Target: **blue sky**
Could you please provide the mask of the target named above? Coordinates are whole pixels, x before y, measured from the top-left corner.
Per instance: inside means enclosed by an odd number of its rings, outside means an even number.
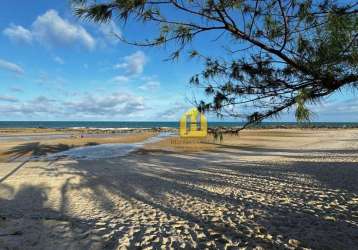
[[[175,120],[191,106],[187,100],[200,93],[187,86],[189,78],[202,69],[202,64],[195,60],[182,59],[177,62],[164,61],[170,53],[170,49],[147,49],[130,46],[119,42],[111,33],[113,32],[134,38],[153,35],[154,27],[130,24],[124,27],[114,22],[104,25],[99,25],[81,21],[73,17],[68,1],[23,0],[2,0],[0,12],[0,120],[145,120],[149,121],[160,120]],[[358,121],[358,103],[350,89],[339,95],[334,95],[314,108],[314,121]],[[203,50],[213,51],[209,37],[202,37],[196,44]],[[292,121],[292,114],[283,114],[279,120]]]

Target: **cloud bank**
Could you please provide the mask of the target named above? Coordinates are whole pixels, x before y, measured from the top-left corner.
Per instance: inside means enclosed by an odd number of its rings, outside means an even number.
[[[124,69],[128,75],[138,75],[142,73],[144,69],[145,64],[148,62],[148,59],[145,54],[141,51],[138,51],[128,56],[126,56],[123,58],[123,62],[115,65],[114,67],[118,69]]]
[[[48,47],[61,46],[76,46],[76,45],[84,47],[90,50],[94,48],[96,44],[95,39],[80,25],[72,23],[71,22],[60,17],[56,10],[51,9],[42,15],[38,16],[36,19],[28,29],[22,26],[12,24],[2,32],[5,36],[14,41],[30,43],[36,41]]]
[[[12,96],[8,96],[0,95],[0,102],[18,102],[18,99],[17,98]]]
[[[146,111],[150,108],[145,105],[144,97],[127,92],[118,92],[102,96],[88,93],[74,100],[57,100],[44,96],[39,96],[27,101],[18,101],[15,97],[5,96],[0,96],[0,113],[15,115],[28,118],[31,117],[44,116],[54,118],[54,117],[71,118],[77,118],[79,119],[89,117],[93,118],[110,119],[118,117],[123,117],[127,118],[134,115],[139,116],[142,111]]]
[[[0,59],[0,69],[2,69],[8,71],[13,72],[19,75],[20,75],[24,74],[24,70],[18,65],[14,63],[4,60]]]
[[[20,25],[18,25],[10,24],[10,25],[8,28],[4,29],[3,34],[8,37],[9,37],[10,40],[15,41],[29,43],[31,43],[33,39],[33,35],[32,35],[31,31],[28,30]]]
[[[140,86],[139,85],[139,89],[143,90],[144,91],[152,91],[157,90],[160,86],[160,82],[158,81],[151,80]]]

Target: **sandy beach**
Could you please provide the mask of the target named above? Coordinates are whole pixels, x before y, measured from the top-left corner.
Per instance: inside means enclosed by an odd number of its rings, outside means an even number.
[[[33,161],[29,156],[56,152],[76,146],[106,143],[130,143],[142,141],[154,135],[149,133],[103,138],[58,138],[45,140],[13,141],[0,141],[0,249],[358,249],[358,129],[254,129],[244,131],[238,136],[226,135],[222,143],[215,142],[210,139],[185,143],[174,137],[148,144],[126,156],[106,159],[88,160],[61,159]]]
[[[125,133],[116,135],[101,133],[103,134],[87,134],[76,131],[61,130],[57,132],[50,130],[46,132],[35,130],[26,130],[19,130],[8,132],[2,132],[0,129],[0,162],[6,162],[6,161],[18,159],[18,160],[25,159],[32,156],[40,156],[52,153],[56,153],[73,148],[84,146],[91,146],[100,144],[123,143],[133,143],[140,142],[157,134],[155,131],[146,131],[135,133]]]

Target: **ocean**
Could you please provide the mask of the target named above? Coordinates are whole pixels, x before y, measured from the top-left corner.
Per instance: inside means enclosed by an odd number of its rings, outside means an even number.
[[[179,128],[179,122],[170,121],[168,122],[144,121],[0,121],[0,128],[156,128],[160,127]],[[310,127],[334,128],[353,127],[358,128],[358,122],[312,122],[310,123],[301,124],[298,126]],[[299,125],[294,122],[265,122],[261,123],[255,127],[293,127]],[[239,127],[244,124],[241,122],[209,122],[209,127]]]

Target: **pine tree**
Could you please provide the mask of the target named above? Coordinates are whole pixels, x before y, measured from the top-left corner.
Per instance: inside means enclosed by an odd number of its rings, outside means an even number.
[[[204,69],[190,79],[190,83],[205,90],[207,98],[196,103],[201,111],[215,111],[220,116],[244,117],[248,120],[245,126],[276,115],[285,110],[296,107],[296,120],[303,121],[310,119],[310,112],[307,107],[307,103],[315,103],[324,97],[348,87],[358,88],[358,2],[341,0],[210,0],[117,0],[105,1],[73,0],[75,14],[81,18],[99,22],[107,22],[113,19],[119,19],[125,23],[129,21],[142,25],[141,23],[154,23],[157,28],[157,36],[139,41],[129,41],[118,34],[118,38],[127,43],[139,46],[157,47],[170,45],[176,49],[170,55],[170,59],[177,59],[184,53],[188,52],[190,58],[198,58],[203,61]],[[198,37],[210,32],[219,37],[211,42],[223,45],[228,55],[223,58],[216,58],[208,52],[188,49]],[[249,114],[242,110],[250,110]]]

